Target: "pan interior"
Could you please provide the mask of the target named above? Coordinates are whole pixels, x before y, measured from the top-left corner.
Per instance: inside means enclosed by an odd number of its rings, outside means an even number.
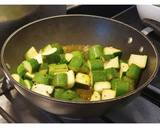
[[[4,63],[8,63],[11,67],[8,72],[12,73],[15,72],[18,65],[23,59],[25,52],[32,46],[36,47],[38,50],[44,46],[49,43],[58,42],[63,45],[73,44],[72,45],[78,44],[83,45],[90,45],[99,43],[105,46],[112,46],[117,48],[122,49],[123,52],[122,59],[128,59],[131,53],[140,54],[144,54],[148,55],[148,61],[147,66],[143,73],[139,83],[137,86],[139,86],[146,82],[154,73],[157,67],[157,59],[156,52],[153,47],[146,38],[139,33],[135,30],[122,24],[115,22],[111,20],[102,18],[86,16],[63,16],[61,17],[51,18],[37,22],[26,27],[25,27],[11,36],[7,41],[3,55],[4,59]],[[128,43],[128,39],[132,39],[132,43]],[[143,52],[139,51],[143,48]]]

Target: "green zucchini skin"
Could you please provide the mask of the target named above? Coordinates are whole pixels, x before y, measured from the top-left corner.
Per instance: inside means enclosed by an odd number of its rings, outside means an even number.
[[[56,87],[60,87],[67,88],[67,74],[65,73],[56,73],[58,74],[54,74],[51,84]]]
[[[83,63],[83,58],[79,57],[73,57],[68,66],[69,68],[70,69],[76,72],[78,72],[80,68]]]
[[[101,59],[91,59],[93,60],[88,60],[88,66],[90,69],[91,70],[103,70],[104,69],[103,62]]]
[[[48,73],[49,68],[47,63],[42,63],[39,68],[39,73],[43,74],[44,75]]]
[[[128,77],[133,79],[137,81],[139,80],[141,72],[141,68],[140,68],[136,65],[135,64],[131,64],[129,67],[129,68],[126,73],[126,77],[127,75]]]
[[[100,45],[94,45],[90,47],[88,53],[89,59],[100,59],[101,56],[102,58],[103,54],[103,47]]]
[[[114,68],[107,68],[109,69],[105,69],[106,80],[109,81],[113,79],[118,77],[119,75],[118,71]]]
[[[89,74],[90,70],[87,62],[84,62],[80,68],[79,71],[83,73]]]
[[[75,57],[79,57],[84,58],[83,53],[79,51],[73,51],[71,52],[74,58]]]
[[[44,75],[40,73],[36,73],[33,78],[33,82],[37,84],[42,84],[49,85],[50,78],[49,75]]]
[[[129,88],[130,84],[129,86],[130,83],[119,78],[115,78],[117,79],[113,79],[111,82],[112,89],[116,91],[116,96],[120,96],[124,95],[129,92]]]
[[[32,73],[33,73],[38,71],[40,66],[37,60],[32,58],[33,59],[29,59],[28,62],[31,64],[32,68]]]
[[[22,62],[17,68],[17,72],[22,78],[24,76],[27,71],[26,70]]]
[[[68,64],[68,62],[65,57],[65,54],[60,54],[60,60],[59,64]]]
[[[53,53],[49,55],[43,56],[43,61],[46,63],[50,64],[55,63],[59,63],[61,59],[60,54],[59,55],[56,51],[55,53]]]
[[[51,44],[52,47],[55,48],[53,47],[57,48],[57,53],[60,54],[64,54],[64,50],[62,46],[58,43],[55,43]]]
[[[104,74],[106,74],[104,70],[94,70],[96,71],[92,71],[90,75],[91,75],[91,85],[92,85],[96,82],[106,81],[106,75]]]
[[[126,76],[123,76],[122,79],[123,80],[129,83],[129,91],[133,91],[135,88],[136,81]]]

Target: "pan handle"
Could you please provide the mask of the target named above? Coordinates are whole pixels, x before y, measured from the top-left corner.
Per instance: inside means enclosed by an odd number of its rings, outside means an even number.
[[[160,36],[160,22],[156,21],[152,19],[151,19],[146,18],[141,21],[143,22],[145,26],[148,26],[152,28],[150,29],[153,29],[155,33],[159,36]]]

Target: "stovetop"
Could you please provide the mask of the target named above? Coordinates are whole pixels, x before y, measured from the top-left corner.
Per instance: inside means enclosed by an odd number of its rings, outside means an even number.
[[[35,106],[28,101],[20,94],[14,89],[10,91],[4,91],[6,92],[2,95],[3,90],[0,90],[0,112],[4,117],[0,116],[0,123],[6,122],[33,123],[37,123],[41,122],[46,123],[63,123],[61,122],[70,123],[82,123],[80,122],[87,123],[119,123],[123,122],[128,123],[132,123],[137,122],[135,123],[154,122],[160,122],[160,79],[158,79],[158,74],[156,77],[148,87],[148,88],[143,91],[141,96],[139,96],[132,102],[120,110],[107,113],[104,116],[100,117],[85,119],[65,119],[63,118],[47,112]],[[139,17],[135,6],[125,6],[125,11],[122,11],[120,7],[118,12],[114,11],[114,15],[110,16],[110,14],[108,17],[124,22],[140,30],[144,29],[145,27],[142,23]],[[93,13],[93,11],[88,11],[83,8],[88,8],[87,6],[85,7],[79,6],[66,11],[69,13],[82,13],[89,14],[93,14]],[[149,34],[148,36],[153,42],[158,49],[160,45],[159,43],[160,37],[156,36],[153,31],[153,33]],[[105,10],[104,12],[102,8],[94,12],[95,15],[99,15],[106,16]],[[5,80],[3,82],[7,83]]]

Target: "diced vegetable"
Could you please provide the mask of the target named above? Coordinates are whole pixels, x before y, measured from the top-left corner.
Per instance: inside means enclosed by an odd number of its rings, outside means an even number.
[[[85,61],[85,63],[83,63],[79,70],[79,72],[85,73],[88,74],[90,70],[88,65]]]
[[[74,86],[75,82],[75,75],[73,71],[71,70],[70,69],[67,73],[67,88],[72,88]]]
[[[60,62],[60,58],[61,60],[60,55],[57,51],[57,48],[53,47],[55,48],[52,48],[51,45],[48,45],[43,49],[42,48],[41,53],[43,57],[44,62],[51,64],[52,63],[56,63]]]
[[[105,47],[103,50],[105,56],[114,56],[112,57],[121,56],[122,55],[122,51],[119,49],[117,49],[113,47]]]
[[[129,91],[131,91],[135,89],[135,81],[132,79],[126,76],[123,76],[122,79],[123,80],[129,83]]]
[[[103,90],[102,93],[102,100],[104,100],[111,99],[116,97],[116,91],[115,90],[107,89],[108,90]]]
[[[100,45],[94,45],[90,47],[88,52],[89,58],[90,59],[99,59],[102,55],[103,57],[103,47]]]
[[[74,56],[72,57],[79,57],[83,58],[83,56],[82,52],[78,51],[73,51],[70,53]]]
[[[128,62],[130,64],[128,65],[134,64],[143,69],[144,68],[146,67],[147,60],[147,56],[145,55],[141,55],[131,54]]]
[[[33,58],[37,60],[39,64],[42,64],[43,63],[43,59],[41,54],[36,54],[38,55]]]
[[[105,69],[105,74],[107,82],[108,81],[112,80],[113,78],[117,78],[119,75],[118,71],[114,68],[107,68],[109,69]]]
[[[64,52],[63,48],[60,44],[56,43],[55,43],[51,45],[53,48],[57,48],[57,53],[59,54],[63,54]]]
[[[65,73],[56,73],[58,74],[54,74],[52,81],[52,83],[51,84],[56,87],[62,87],[66,88],[67,86],[67,74]]]
[[[48,75],[44,75],[40,73],[36,73],[33,78],[33,82],[37,84],[43,84],[48,85],[49,83],[50,78],[49,77]]]
[[[25,73],[25,78],[28,79],[32,80],[34,78],[34,74],[32,74],[28,72]]]
[[[24,83],[23,79],[19,76],[21,75],[16,74],[12,74],[13,79],[17,81],[19,83],[23,85]]]
[[[48,70],[49,68],[47,63],[44,63],[40,65],[39,72],[40,73],[44,75],[48,73]]]
[[[107,81],[103,81],[105,82],[95,82],[94,86],[94,90],[98,92],[101,92],[106,89],[111,89],[111,83]]]
[[[120,65],[120,79],[123,75],[123,73],[127,72],[127,71],[129,67],[127,63],[121,62]]]
[[[54,89],[54,87],[49,85],[41,84],[35,84],[37,85],[33,85],[31,89],[31,90],[35,92],[46,96],[50,96],[50,93],[51,95]]]
[[[93,60],[88,60],[88,66],[90,70],[103,70],[104,69],[102,60],[98,59],[91,59]]]
[[[76,78],[76,82],[82,84],[90,86],[90,79],[89,75],[81,73],[77,73]]]
[[[104,69],[113,68],[119,68],[119,59],[120,58],[116,57],[112,59],[107,62],[104,63]]]
[[[70,62],[73,57],[73,54],[71,53],[66,53],[65,56],[65,60],[66,58],[67,62]]]
[[[65,64],[50,64],[49,67],[49,74],[54,75],[54,73],[58,73],[67,72],[68,70],[68,66]]]
[[[69,68],[70,69],[76,72],[78,72],[78,71],[83,63],[83,59],[80,57],[73,57],[68,66]]]
[[[91,97],[90,101],[100,101],[101,100],[101,96],[98,92],[94,91]]]
[[[32,68],[32,72],[37,72],[39,70],[39,66],[40,66],[37,60],[33,58],[31,59],[30,59],[27,61],[31,64]]]
[[[129,92],[129,85],[130,87],[129,82],[127,82],[119,78],[116,79],[114,79],[111,81],[112,89],[116,91],[116,96],[120,96],[124,95]]]
[[[23,63],[24,67],[27,72],[32,73],[32,65],[27,61],[23,61]]]
[[[26,60],[33,58],[35,58],[38,54],[38,53],[34,47],[33,46],[26,52],[25,57]]]
[[[77,94],[83,99],[86,100],[90,100],[91,97],[93,92],[91,89],[83,89],[77,88],[79,89],[76,89]]]
[[[128,71],[127,69],[126,76],[127,76],[135,80],[138,80],[140,77],[141,71],[141,67],[140,69],[137,65],[133,64],[131,66],[130,64]]]
[[[54,95],[55,98],[60,99],[62,98],[62,94],[67,90],[63,88],[55,88]]]
[[[98,70],[90,72],[91,84],[92,86],[95,82],[106,81],[106,75],[104,74],[106,74],[104,70]]]
[[[29,80],[25,79],[24,81],[24,85],[27,89],[31,89],[32,88],[33,82]]]
[[[26,70],[23,63],[22,63],[18,66],[17,71],[17,72],[22,78],[24,76],[27,71]]]

